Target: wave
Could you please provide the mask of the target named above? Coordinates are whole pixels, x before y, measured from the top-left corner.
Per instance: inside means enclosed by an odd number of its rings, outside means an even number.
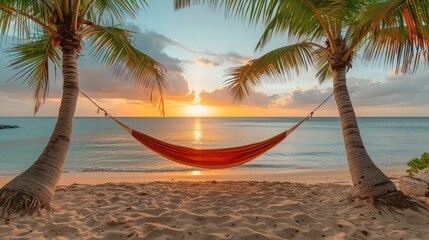
[[[155,172],[153,173],[160,172],[175,172],[192,171],[196,171],[196,170],[200,171],[204,171],[204,170],[197,168],[173,168],[155,169],[135,168],[128,168],[108,167],[84,167],[86,168],[67,169],[63,171],[64,173],[85,172],[146,172],[150,173]]]
[[[151,169],[145,168],[134,168],[112,167],[83,167],[85,168],[66,169],[63,171],[64,173],[85,172],[143,172],[150,173],[173,172],[196,171],[208,171],[208,169],[194,168],[162,168],[154,169],[156,168]],[[276,169],[303,168],[307,168],[294,164],[265,164],[251,163],[247,163],[247,164],[235,167],[233,168],[242,169],[265,169],[263,170],[272,169],[270,170]]]
[[[286,168],[288,168],[292,166],[293,165],[287,164],[269,164],[265,163],[265,164],[252,163],[248,163],[240,166],[237,166],[237,168],[252,168],[269,169]]]

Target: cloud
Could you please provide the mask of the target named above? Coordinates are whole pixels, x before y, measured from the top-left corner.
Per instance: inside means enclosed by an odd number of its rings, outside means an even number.
[[[364,106],[412,106],[429,104],[429,101],[427,97],[429,92],[429,72],[421,72],[414,75],[406,75],[388,76],[384,82],[369,79],[357,78],[349,78],[349,90],[353,101],[355,99],[357,104]]]
[[[296,108],[303,107],[311,107],[315,106],[319,104],[328,97],[332,90],[333,89],[321,89],[316,86],[314,86],[308,90],[304,90],[300,88],[297,88],[291,93],[278,94],[276,99],[273,101],[273,105],[280,108],[292,107]]]
[[[200,65],[204,65],[214,67],[219,66],[224,62],[222,61],[213,61],[206,58],[201,57],[194,61],[195,64]]]
[[[195,53],[209,57],[215,58],[215,60],[211,60],[207,58],[201,57],[194,61],[194,63],[202,65],[215,66],[219,66],[225,63],[226,62],[230,63],[234,65],[241,65],[248,64],[246,63],[252,59],[249,57],[243,56],[235,52],[221,53],[206,52],[202,52],[192,51]]]
[[[264,93],[258,92],[252,92],[244,101],[240,102],[234,101],[232,96],[228,92],[226,88],[218,89],[211,92],[202,91],[199,95],[202,104],[212,106],[226,106],[234,104],[234,105],[259,106],[268,106],[275,99],[276,95],[270,96]]]
[[[145,42],[151,39],[156,39],[156,42],[151,43],[154,44],[147,50],[152,54],[158,54],[158,52],[150,52],[150,49],[159,48],[165,49],[168,46],[173,46],[178,47],[188,52],[195,54],[195,55],[199,56],[196,60],[192,61],[197,64],[213,66],[219,66],[226,62],[229,62],[238,65],[242,65],[247,63],[251,58],[242,55],[236,52],[232,51],[225,53],[218,53],[207,51],[199,51],[189,47],[182,43],[176,40],[167,37],[154,31],[148,31],[141,35],[141,29],[136,25],[128,25],[126,28],[139,33],[136,38]],[[146,44],[141,46],[142,49],[145,49]],[[215,60],[208,59],[214,56]],[[152,46],[154,45],[158,45],[158,47]],[[200,57],[204,55],[206,57]]]
[[[221,66],[227,62],[234,65],[243,65],[247,64],[247,62],[251,60],[249,57],[245,57],[240,55],[239,54],[234,52],[230,52],[225,54],[219,54],[208,52],[198,52],[199,56],[203,55],[204,57],[198,57],[198,58],[193,61],[190,62],[197,65],[200,65],[212,67],[217,67]]]
[[[220,57],[226,61],[228,61],[234,64],[241,65],[243,65],[248,64],[246,63],[252,59],[250,57],[246,57],[239,54],[235,52],[229,52],[225,54],[220,54]]]
[[[178,101],[182,96],[186,102],[189,97],[190,91],[188,83],[185,78],[181,60],[170,56],[165,53],[165,49],[172,44],[176,44],[176,42],[154,31],[150,31],[142,32],[140,29],[135,41],[136,46],[144,52],[156,60],[164,65],[167,69],[167,78],[169,81],[169,87],[165,94],[166,99],[167,98],[171,97]],[[135,26],[131,28],[137,28]]]
[[[116,78],[112,75],[104,71],[101,67],[95,67],[85,68],[80,71],[80,78],[81,76],[80,87],[94,98],[122,98],[132,100],[136,100],[147,101],[147,96],[144,95],[142,90],[132,84],[131,82]],[[169,72],[167,76],[169,80],[169,87],[164,95],[165,99],[169,99],[179,101],[192,101],[195,96],[194,92],[190,92],[188,84],[180,73],[173,73]]]
[[[154,31],[147,31],[143,32],[137,25],[128,25],[127,28],[137,33],[134,43],[136,47],[165,66],[167,70],[168,88],[164,93],[165,99],[169,99],[177,101],[191,101],[195,98],[195,93],[190,91],[188,83],[184,76],[184,72],[182,66],[182,62],[179,58],[172,57],[165,53],[165,49],[171,44],[176,44],[174,41],[161,34]],[[99,97],[123,98],[133,100],[147,100],[147,96],[143,95],[141,90],[135,87],[129,82],[116,78],[98,65],[92,64],[88,58],[82,60],[80,75],[82,80],[80,85],[87,91],[91,91],[92,96]]]
[[[429,72],[421,72],[414,75],[409,75],[387,76],[385,82],[369,79],[352,77],[348,79],[348,87],[350,96],[355,107],[373,107],[380,108],[387,107],[391,108],[400,107],[408,107],[427,106],[429,103],[428,92],[429,94]],[[314,86],[308,89],[296,88],[293,92],[271,95],[260,92],[253,92],[246,98],[244,102],[234,102],[232,97],[225,88],[221,89],[217,89],[211,92],[202,91],[200,94],[201,102],[207,105],[218,106],[233,105],[231,104],[259,107],[266,107],[282,109],[314,108],[327,98],[332,91],[332,87],[324,88]],[[332,99],[325,104],[325,108],[335,108],[335,102]],[[428,115],[429,109],[426,113]]]
[[[175,46],[183,49],[189,52],[196,53],[194,54],[198,54],[202,53],[198,51],[188,47],[185,45],[176,40],[169,38],[166,36],[156,32],[157,31],[149,30],[151,31],[146,31],[146,35],[151,36],[151,38],[156,39],[158,44],[164,46]],[[140,33],[142,32],[139,26],[132,24],[128,24],[126,28],[130,30],[135,32]],[[135,37],[139,38],[141,37],[139,34]]]
[[[3,98],[0,102],[0,111],[2,107],[3,108],[13,110],[17,107],[9,107],[14,105],[17,106],[23,106],[24,104],[31,105],[31,109],[30,113],[32,113],[35,102],[33,97],[34,95],[34,91],[32,87],[23,79],[17,79],[13,78],[17,72],[8,67],[10,58],[6,58],[4,55],[0,57],[0,94]],[[54,95],[56,97],[60,96],[61,85],[52,75],[51,79],[51,83],[49,89],[50,96]]]
[[[348,89],[352,102],[355,107],[394,107],[421,106],[429,104],[429,99],[427,98],[429,91],[429,72],[421,72],[414,75],[407,75],[387,76],[385,82],[369,79],[352,77],[348,79]],[[297,107],[309,105],[315,105],[319,103],[332,92],[332,88],[322,89],[316,86],[306,90],[298,88],[291,93],[284,94],[280,94],[278,98],[273,101],[274,105],[281,107]]]

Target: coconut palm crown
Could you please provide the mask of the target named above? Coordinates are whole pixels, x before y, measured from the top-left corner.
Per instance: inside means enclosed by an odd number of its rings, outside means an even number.
[[[48,94],[50,75],[50,68],[61,69],[63,78],[63,92],[56,125],[48,144],[36,162],[28,169],[5,185],[0,191],[0,218],[14,213],[27,214],[39,213],[41,209],[49,209],[60,177],[71,139],[73,118],[79,93],[77,61],[83,49],[88,50],[89,55],[116,76],[122,78],[131,80],[134,84],[142,89],[142,94],[158,106],[162,113],[164,108],[163,104],[162,91],[166,88],[165,69],[162,65],[136,48],[133,44],[132,33],[119,27],[124,19],[134,18],[141,10],[147,8],[147,1],[143,0],[24,0],[18,1],[0,0],[0,33],[3,44],[9,39],[13,39],[14,45],[7,51],[12,59],[10,67],[16,71],[15,79],[22,79],[34,88],[35,113]]]
[[[286,35],[293,44],[273,50],[258,58],[249,61],[246,65],[229,69],[227,74],[231,77],[226,81],[226,86],[236,99],[242,99],[250,93],[253,87],[262,83],[282,83],[313,67],[316,71],[316,76],[321,83],[332,79],[334,94],[340,117],[348,164],[356,195],[369,200],[377,206],[386,206],[392,208],[413,208],[414,204],[398,191],[394,184],[373,162],[365,149],[359,130],[355,114],[347,88],[346,73],[352,66],[352,61],[356,52],[362,54],[363,61],[383,65],[387,68],[394,68],[396,73],[413,73],[419,65],[428,63],[429,4],[427,0],[353,0],[349,1],[327,0],[249,0],[175,0],[176,10],[195,4],[207,4],[214,9],[223,9],[227,16],[244,19],[251,25],[262,23],[265,29],[255,49],[260,51],[269,41],[273,35],[280,34]]]

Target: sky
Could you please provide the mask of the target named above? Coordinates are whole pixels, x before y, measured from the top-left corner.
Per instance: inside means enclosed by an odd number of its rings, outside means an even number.
[[[274,37],[262,51],[253,51],[264,29],[261,25],[249,27],[245,22],[231,18],[226,18],[222,12],[211,10],[204,6],[195,6],[177,11],[173,10],[173,1],[150,1],[149,7],[135,19],[124,20],[125,27],[136,32],[134,42],[138,48],[158,61],[166,67],[169,87],[165,94],[166,117],[208,117],[269,116],[288,117],[305,116],[310,112],[332,92],[332,81],[319,85],[313,69],[282,84],[265,84],[254,88],[251,95],[242,102],[233,101],[232,97],[224,88],[224,81],[228,79],[226,72],[229,68],[239,66],[272,50],[289,44],[288,39],[281,35]],[[393,71],[379,66],[378,63],[362,63],[358,53],[353,68],[347,73],[349,90],[357,116],[402,116],[406,117],[429,116],[429,72],[423,69],[412,75],[395,75]],[[135,117],[160,116],[160,112],[151,104],[139,89],[134,88],[130,81],[116,78],[86,55],[84,48],[79,63],[80,88],[113,115]],[[33,90],[25,83],[19,80],[11,81],[15,71],[8,66],[11,59],[4,53],[0,53],[0,116],[34,116]],[[49,96],[35,116],[57,116],[61,93],[62,75],[57,73],[56,77],[51,79]],[[83,97],[79,97],[76,116],[98,116],[96,107]],[[338,112],[332,98],[314,116],[337,116]],[[8,46],[2,46],[2,51],[6,50]]]

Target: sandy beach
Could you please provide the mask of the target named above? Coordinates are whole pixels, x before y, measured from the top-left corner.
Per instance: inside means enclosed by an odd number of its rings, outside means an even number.
[[[223,171],[223,175],[214,171],[198,173],[184,172],[172,174],[120,173],[68,173],[64,174],[53,204],[55,211],[46,216],[26,217],[6,220],[0,223],[0,239],[250,239],[425,239],[429,234],[429,213],[423,214],[408,211],[397,214],[385,213],[381,215],[373,208],[349,199],[351,189],[346,169],[340,170],[305,170],[286,173],[280,172],[245,173],[238,174],[234,170]],[[384,170],[394,179],[402,173],[401,167]],[[9,176],[2,176],[0,180],[2,186]]]

